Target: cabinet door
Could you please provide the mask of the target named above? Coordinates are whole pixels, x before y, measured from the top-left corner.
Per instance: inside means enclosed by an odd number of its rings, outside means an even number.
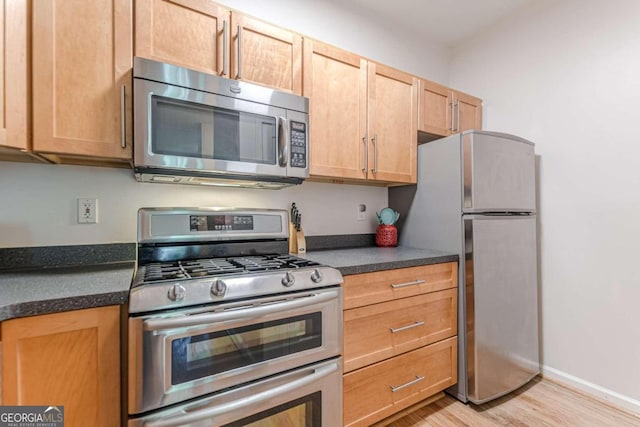
[[[300,95],[302,94],[302,37],[298,34],[234,12],[231,17],[233,46],[232,53],[232,78],[259,84]]]
[[[467,94],[453,90],[454,103],[455,107],[456,132],[462,132],[473,129],[482,129],[482,100]]]
[[[65,408],[65,427],[98,426],[103,427],[120,425],[120,344],[119,329],[120,311],[118,306],[105,307],[9,320],[2,323],[2,370],[3,374],[2,397],[4,405],[59,405]]]
[[[129,112],[131,107],[132,21],[131,0],[39,0],[33,2],[33,151],[93,157],[131,159],[131,121]]]
[[[135,42],[135,55],[216,75],[228,75],[229,34],[229,11],[217,5],[210,0],[136,0],[135,5],[136,11]]]
[[[365,179],[367,175],[366,143],[367,77],[366,60],[356,55],[316,41],[304,38],[304,79],[303,94],[310,99],[310,174],[314,176],[334,178]]]
[[[28,97],[27,86],[27,2],[20,0],[1,0],[0,5],[0,50],[3,46],[2,57],[0,64],[0,146],[27,150],[29,146],[27,114],[27,101]]]
[[[417,161],[417,103],[418,79],[411,75],[380,64],[369,62],[368,67],[368,111],[369,163],[370,179],[387,182],[416,183]]]
[[[419,111],[418,130],[436,135],[445,136],[449,135],[452,128],[451,104],[452,104],[449,88],[427,80],[421,79],[419,83]]]

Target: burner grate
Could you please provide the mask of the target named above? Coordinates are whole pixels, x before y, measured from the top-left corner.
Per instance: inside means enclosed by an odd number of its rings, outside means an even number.
[[[250,273],[263,271],[301,268],[319,265],[319,263],[289,255],[263,255],[259,256],[250,256],[201,259],[178,261],[170,263],[153,263],[145,265],[144,282],[152,282],[166,280],[175,280],[243,273]]]

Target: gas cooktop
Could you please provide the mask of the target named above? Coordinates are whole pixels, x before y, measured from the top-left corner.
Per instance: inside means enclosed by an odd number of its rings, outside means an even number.
[[[145,265],[142,277],[143,283],[156,282],[166,280],[180,280],[214,276],[224,276],[234,274],[249,274],[254,272],[289,269],[295,269],[320,265],[319,263],[289,255],[270,254],[272,255],[265,255],[213,258],[178,261],[165,263],[152,263]]]

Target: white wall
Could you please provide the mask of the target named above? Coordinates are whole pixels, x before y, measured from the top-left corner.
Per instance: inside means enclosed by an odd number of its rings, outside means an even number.
[[[640,208],[640,2],[633,0],[570,0],[558,1],[537,0],[526,10],[457,48],[452,59],[450,85],[484,98],[484,129],[510,132],[534,141],[540,160],[540,203],[539,207],[541,256],[542,352],[545,373],[571,383],[640,412],[640,271],[638,267],[640,223],[637,219]]]
[[[291,203],[295,202],[302,214],[303,229],[307,235],[348,234],[373,233],[376,226],[375,211],[386,207],[388,190],[379,187],[329,184],[305,182],[300,186],[279,190],[235,189],[135,182],[131,170],[58,165],[41,165],[0,162],[0,247],[42,246],[126,242],[135,242],[137,230],[137,210],[141,207],[175,206],[236,207],[288,209]],[[77,224],[77,198],[98,198],[98,224]],[[366,203],[368,214],[365,221],[356,221],[357,205]]]

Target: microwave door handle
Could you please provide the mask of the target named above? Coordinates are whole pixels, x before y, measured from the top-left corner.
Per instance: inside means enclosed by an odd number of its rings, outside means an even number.
[[[288,127],[288,120],[283,117],[279,117],[279,134],[278,141],[279,163],[280,167],[286,167],[288,162],[288,149],[290,142],[290,137]]]
[[[211,421],[212,418],[231,412],[239,411],[276,398],[311,384],[337,371],[338,367],[337,363],[330,363],[332,364],[315,369],[313,373],[282,385],[241,399],[204,409],[195,410],[192,412],[188,412],[190,408],[186,408],[183,414],[171,418],[167,418],[149,421],[144,423],[144,427],[173,427],[184,426],[201,421],[207,420]]]
[[[220,312],[197,315],[191,315],[174,318],[166,318],[148,319],[143,322],[143,330],[148,331],[157,331],[201,325],[211,324],[217,322],[237,320],[245,320],[259,317],[275,313],[280,313],[289,310],[305,307],[310,305],[317,304],[335,299],[339,296],[337,291],[332,291],[319,294],[314,294],[297,299],[285,302],[261,305],[244,309],[238,309]]]

